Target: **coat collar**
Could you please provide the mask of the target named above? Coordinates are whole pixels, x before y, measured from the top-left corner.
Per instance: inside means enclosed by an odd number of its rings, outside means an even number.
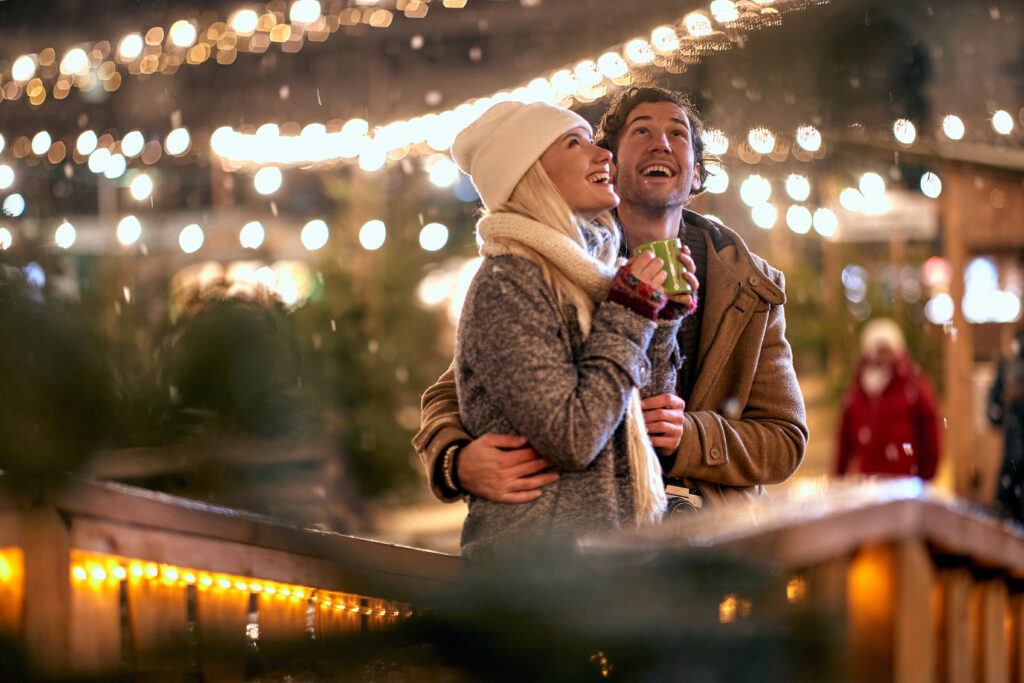
[[[724,270],[731,276],[735,283],[754,293],[768,303],[775,305],[783,305],[786,299],[783,287],[784,279],[782,273],[751,252],[740,236],[734,231],[693,211],[684,208],[683,215],[684,226],[699,229],[705,233]],[[720,287],[726,283],[720,283],[715,286]]]

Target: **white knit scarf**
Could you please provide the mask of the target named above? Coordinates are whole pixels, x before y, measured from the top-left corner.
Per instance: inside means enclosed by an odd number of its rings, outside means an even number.
[[[590,303],[590,311],[580,312],[580,317],[586,316],[588,322],[594,307],[606,298],[612,280],[617,270],[616,263],[606,263],[590,255],[582,245],[551,227],[518,214],[508,213],[493,213],[481,218],[476,227],[482,242],[480,253],[484,256],[515,254],[534,260],[536,256],[517,248],[518,244],[528,248],[548,262],[585,296],[577,297]],[[630,393],[625,420],[629,463],[633,476],[636,524],[649,525],[659,522],[665,514],[667,504],[660,463],[648,438],[638,389],[634,388]],[[590,324],[580,324],[585,338],[589,335]]]

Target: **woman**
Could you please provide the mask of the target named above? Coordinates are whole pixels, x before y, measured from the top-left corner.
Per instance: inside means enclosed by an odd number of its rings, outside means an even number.
[[[664,512],[665,496],[659,464],[645,433],[639,389],[652,396],[673,390],[679,358],[676,335],[681,317],[692,309],[690,296],[666,306],[660,258],[643,252],[617,270],[618,233],[607,212],[619,203],[611,182],[610,153],[593,145],[590,124],[573,112],[548,105],[507,102],[493,106],[457,137],[451,151],[458,166],[470,176],[485,207],[477,228],[485,258],[467,294],[458,331],[455,362],[461,420],[471,434],[518,433],[561,472],[558,481],[544,488],[541,497],[521,505],[495,503],[471,496],[462,535],[462,553],[469,561],[511,556],[524,548],[583,533],[656,522]],[[692,274],[693,264],[686,255],[683,261]],[[688,277],[695,292],[697,278]]]

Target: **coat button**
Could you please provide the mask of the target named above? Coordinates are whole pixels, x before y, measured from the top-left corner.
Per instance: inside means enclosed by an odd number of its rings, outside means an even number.
[[[760,282],[760,280],[758,276],[754,275],[749,278],[749,283],[753,286],[757,286]]]
[[[710,451],[711,458],[714,460],[719,460],[721,455],[721,450],[717,447],[713,447]]]

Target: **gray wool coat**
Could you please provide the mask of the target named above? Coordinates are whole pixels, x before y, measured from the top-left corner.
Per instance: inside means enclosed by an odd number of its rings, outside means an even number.
[[[631,390],[639,386],[644,397],[673,391],[680,362],[677,339],[679,321],[651,321],[619,304],[604,301],[594,309],[590,336],[584,341],[573,307],[567,306],[567,320],[560,315],[557,302],[536,264],[520,256],[504,255],[486,258],[470,286],[462,312],[456,344],[455,373],[461,421],[473,438],[489,432],[521,435],[560,471],[559,481],[543,488],[540,497],[528,503],[504,504],[469,496],[469,512],[462,530],[462,553],[470,562],[510,556],[532,546],[583,533],[621,528],[634,524],[633,491],[623,419]]]

